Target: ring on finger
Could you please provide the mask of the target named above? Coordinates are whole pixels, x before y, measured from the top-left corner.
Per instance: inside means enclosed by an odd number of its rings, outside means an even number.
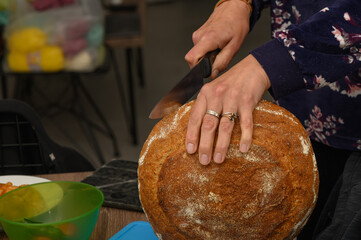
[[[230,112],[225,112],[227,113],[223,113],[222,112],[221,117],[226,117],[232,122],[234,122],[234,119],[238,118],[238,115],[236,113]]]
[[[206,114],[209,114],[218,118],[219,119],[220,118],[220,114],[219,114],[216,112],[212,110],[208,110],[207,109]]]

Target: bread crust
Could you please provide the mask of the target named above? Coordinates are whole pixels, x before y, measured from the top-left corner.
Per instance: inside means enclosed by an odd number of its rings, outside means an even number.
[[[206,166],[200,165],[197,153],[191,155],[186,152],[185,143],[185,136],[190,112],[194,102],[187,103],[174,113],[163,118],[153,129],[143,147],[140,155],[138,173],[140,197],[144,211],[159,239],[167,240],[186,239],[258,239],[294,239],[307,221],[316,203],[319,182],[316,161],[310,141],[306,132],[295,116],[283,108],[269,102],[261,100],[253,113],[254,123],[253,143],[248,153],[244,154],[239,151],[239,141],[242,133],[237,120],[233,131],[229,149],[224,163],[220,164],[211,163]]]

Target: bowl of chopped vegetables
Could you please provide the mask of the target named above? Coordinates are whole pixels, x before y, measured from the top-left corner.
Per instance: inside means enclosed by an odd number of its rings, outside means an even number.
[[[93,186],[84,183],[67,181],[56,181],[35,184],[24,186],[9,192],[0,197],[0,221],[3,228],[10,240],[81,240],[89,239],[97,221],[101,205],[104,201],[104,197],[101,191]]]

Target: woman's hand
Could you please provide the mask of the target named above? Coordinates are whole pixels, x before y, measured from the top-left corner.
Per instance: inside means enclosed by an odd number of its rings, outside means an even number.
[[[229,0],[216,7],[214,11],[209,18],[198,30],[194,32],[192,37],[194,45],[192,49],[186,54],[185,59],[191,68],[195,66],[199,61],[207,52],[218,49],[222,49],[217,56],[213,65],[212,70],[211,78],[215,78],[218,74],[226,69],[235,54],[237,53],[249,31],[249,15],[250,13],[247,4],[239,0]]]
[[[265,92],[270,86],[269,78],[257,60],[251,54],[246,57],[228,71],[213,81],[203,86],[192,109],[188,125],[186,137],[186,144],[187,152],[191,154],[195,153],[198,147],[200,164],[207,165],[213,157],[214,162],[221,163],[224,161],[228,148],[234,124],[229,118],[225,117],[218,118],[213,115],[205,113],[208,109],[219,113],[234,113],[239,115],[239,120],[242,133],[240,144],[240,151],[247,152],[251,144],[253,131],[253,118],[252,114],[255,107]],[[212,153],[215,135],[218,128],[218,138],[215,147],[214,153]]]

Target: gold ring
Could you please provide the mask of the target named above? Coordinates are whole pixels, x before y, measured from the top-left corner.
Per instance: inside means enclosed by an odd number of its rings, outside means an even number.
[[[216,112],[212,110],[208,110],[207,109],[206,114],[209,114],[218,118],[219,119],[220,118],[220,114],[219,114]]]
[[[234,119],[238,118],[238,115],[236,113],[230,112],[225,112],[227,113],[223,113],[222,112],[221,117],[226,117],[232,122],[234,122]]]

